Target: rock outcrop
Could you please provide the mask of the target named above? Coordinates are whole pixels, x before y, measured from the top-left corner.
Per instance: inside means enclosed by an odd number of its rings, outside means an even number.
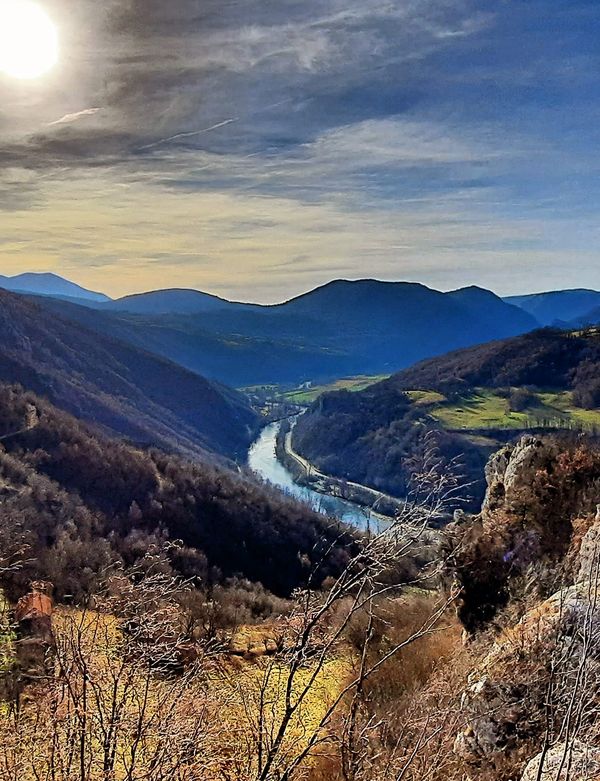
[[[482,655],[462,696],[461,709],[467,724],[456,736],[453,749],[476,779],[483,770],[509,766],[514,756],[514,767],[522,772],[524,751],[543,746],[549,719],[556,728],[556,741],[574,700],[596,702],[600,695],[600,507],[600,456],[575,444],[569,447],[526,436],[515,446],[504,448],[490,460],[486,472],[488,491],[479,517],[457,517],[449,533],[462,543],[450,565],[461,592],[459,614],[471,636],[502,610],[503,629],[497,633],[491,648]],[[578,736],[591,741],[590,745],[572,740],[567,748],[560,742],[529,760],[521,781],[586,781],[600,778],[600,748],[594,746],[593,708],[577,713]],[[538,571],[557,589],[549,597],[543,598],[545,583],[539,583]]]
[[[579,568],[577,574],[577,582],[596,581],[600,579],[600,507],[598,505],[594,522],[585,535],[582,540],[579,553]]]
[[[543,567],[552,572],[561,564],[574,543],[574,523],[579,519],[593,517],[596,511],[600,481],[600,457],[579,446],[566,447],[555,440],[525,436],[516,444],[505,447],[491,458],[486,469],[487,491],[481,513],[474,517],[462,517],[448,527],[451,574],[460,591],[460,617],[468,632],[476,631],[491,621],[510,599],[511,583],[523,576],[533,567]],[[589,531],[584,541],[586,553],[578,566],[584,567],[579,579],[589,576],[591,552],[595,551],[600,537],[600,524]]]
[[[567,746],[564,742],[557,744],[546,751],[541,752],[528,763],[520,781],[597,781],[600,777],[600,749],[585,744],[576,740]]]

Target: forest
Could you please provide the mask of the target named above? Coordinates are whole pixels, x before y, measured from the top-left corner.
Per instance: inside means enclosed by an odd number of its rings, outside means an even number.
[[[206,588],[235,578],[260,584],[270,592],[286,598],[311,575],[319,582],[336,573],[345,562],[352,535],[327,518],[244,475],[208,462],[193,462],[155,450],[141,450],[92,429],[38,397],[15,386],[0,385],[0,487],[3,511],[1,519],[2,549],[27,550],[26,562],[10,576],[9,593],[22,594],[31,580],[51,580],[58,600],[69,597],[77,602],[94,591],[105,568],[117,565],[134,566],[150,551],[162,552],[167,570],[179,576],[196,578]],[[312,572],[321,556],[321,546],[334,548],[326,563]]]
[[[397,496],[406,496],[410,491],[410,478],[425,449],[434,443],[442,464],[458,466],[464,478],[464,492],[472,510],[482,503],[485,488],[484,467],[490,454],[506,441],[531,428],[555,428],[571,430],[595,430],[598,419],[594,412],[600,401],[600,337],[595,328],[578,333],[546,328],[525,335],[462,350],[419,363],[357,393],[342,391],[323,394],[298,420],[293,433],[294,448],[324,473],[364,483]],[[494,392],[494,399],[484,397],[488,389]],[[575,414],[587,410],[592,414]],[[547,406],[541,401],[549,397]]]

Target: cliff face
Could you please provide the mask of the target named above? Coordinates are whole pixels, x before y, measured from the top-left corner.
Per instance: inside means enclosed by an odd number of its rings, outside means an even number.
[[[493,621],[499,610],[506,607],[516,592],[522,597],[537,589],[538,595],[549,594],[560,579],[574,578],[575,559],[582,536],[587,532],[600,501],[600,454],[580,442],[566,444],[557,440],[523,437],[517,444],[505,447],[491,458],[486,468],[487,491],[481,512],[477,517],[460,515],[448,530],[448,554],[451,562],[450,571],[460,591],[460,617],[467,630],[472,632]]]
[[[481,513],[476,517],[459,516],[449,530],[449,573],[459,594],[459,614],[472,642],[481,650],[459,702],[465,720],[454,741],[454,751],[468,772],[465,778],[512,779],[522,777],[522,781],[581,781],[600,778],[600,735],[597,723],[597,708],[600,697],[600,453],[580,442],[566,446],[556,441],[525,437],[517,445],[505,448],[491,459],[486,472],[488,489]]]

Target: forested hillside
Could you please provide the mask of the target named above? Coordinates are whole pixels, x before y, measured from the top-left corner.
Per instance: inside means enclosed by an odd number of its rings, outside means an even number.
[[[47,397],[56,405],[75,415],[141,444],[149,444],[189,454],[211,450],[227,456],[243,455],[256,430],[257,418],[243,396],[234,391],[186,370],[175,364],[113,337],[101,335],[65,318],[61,312],[68,304],[54,301],[56,308],[49,312],[42,304],[45,299],[32,300],[0,290],[0,381],[21,383],[25,387]]]
[[[571,390],[581,406],[600,407],[600,334],[593,329],[581,332],[567,332],[551,329],[543,329],[512,339],[495,342],[448,354],[439,358],[422,362],[394,376],[385,382],[398,389],[427,389],[459,391],[477,386],[493,388],[517,386],[533,386],[557,390]]]
[[[45,401],[14,386],[0,385],[0,496],[3,504],[0,520],[0,548],[4,563],[13,556],[26,561],[9,579],[14,593],[23,592],[32,578],[52,581],[59,599],[69,594],[78,599],[93,591],[102,572],[118,564],[133,565],[150,552],[164,551],[165,567],[205,588],[235,576],[246,578],[284,596],[307,580],[319,559],[321,544],[338,551],[317,574],[318,583],[346,559],[345,547],[352,537],[333,528],[327,519],[244,476],[206,462],[190,462],[155,450],[143,451],[97,433]],[[181,540],[183,547],[167,547],[168,541]]]
[[[600,431],[600,335],[595,331],[570,333],[546,329],[510,339],[478,346],[422,362],[358,393],[341,392],[322,395],[298,421],[293,434],[294,447],[322,472],[365,483],[401,496],[410,490],[410,477],[424,450],[434,444],[443,465],[458,457],[475,504],[481,500],[483,491],[483,467],[489,454],[507,439],[525,430],[536,427]]]

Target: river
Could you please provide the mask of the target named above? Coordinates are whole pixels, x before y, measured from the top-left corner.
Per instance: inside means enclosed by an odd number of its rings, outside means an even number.
[[[294,480],[290,472],[279,461],[276,456],[276,439],[281,425],[279,421],[265,427],[258,438],[250,448],[248,458],[248,465],[252,471],[287,494],[306,503],[314,509],[327,515],[335,517],[348,524],[363,530],[377,530],[379,523],[379,518],[373,517],[368,509],[338,497],[317,492],[307,487],[298,485]]]

